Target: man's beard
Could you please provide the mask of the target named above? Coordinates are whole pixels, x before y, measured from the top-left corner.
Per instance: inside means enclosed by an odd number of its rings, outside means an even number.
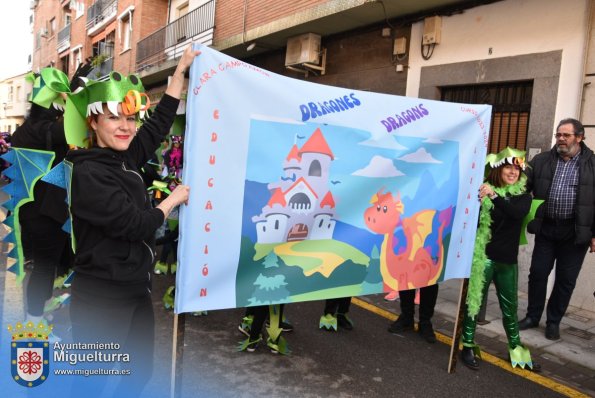
[[[573,156],[578,150],[579,143],[574,143],[570,145],[568,145],[567,144],[565,148],[561,148],[558,144],[556,147],[557,152],[561,155],[568,155]]]

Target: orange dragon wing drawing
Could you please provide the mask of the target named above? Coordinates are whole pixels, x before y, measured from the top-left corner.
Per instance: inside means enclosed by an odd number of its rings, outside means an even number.
[[[432,224],[434,216],[436,212],[435,210],[422,210],[422,211],[415,213],[412,217],[403,219],[402,225],[407,242],[407,246],[405,252],[409,261],[413,261],[418,250],[422,249],[427,236],[432,233]]]

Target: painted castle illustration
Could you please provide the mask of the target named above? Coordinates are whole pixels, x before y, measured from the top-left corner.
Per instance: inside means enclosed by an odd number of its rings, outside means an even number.
[[[256,224],[257,234],[257,243],[276,243],[303,240],[311,240],[332,239],[335,223],[335,202],[329,187],[329,172],[334,156],[320,129],[318,127],[300,149],[295,143],[283,163],[284,174],[279,181],[268,184],[268,188],[271,193],[270,199],[259,216],[253,216],[252,221]]]

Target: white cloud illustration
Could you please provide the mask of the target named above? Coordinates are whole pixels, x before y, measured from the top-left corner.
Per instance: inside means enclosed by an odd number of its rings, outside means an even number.
[[[372,158],[370,162],[367,166],[352,173],[352,175],[368,177],[393,177],[404,176],[405,174],[398,170],[391,159],[386,158],[377,155]]]
[[[423,143],[436,144],[441,144],[445,143],[441,140],[437,138],[428,138],[422,142],[425,142]]]
[[[360,145],[396,150],[404,150],[409,149],[398,142],[394,136],[390,135],[384,135],[381,139],[376,140],[372,138],[358,143]]]
[[[427,152],[425,148],[419,148],[416,152],[405,155],[397,159],[407,162],[412,163],[442,163],[442,162],[433,158],[431,154]]]

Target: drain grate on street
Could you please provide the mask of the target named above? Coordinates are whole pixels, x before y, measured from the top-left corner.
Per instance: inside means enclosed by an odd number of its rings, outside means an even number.
[[[591,332],[579,329],[572,327],[570,327],[566,329],[567,333],[586,340],[592,340],[595,335],[595,334],[591,333]]]

